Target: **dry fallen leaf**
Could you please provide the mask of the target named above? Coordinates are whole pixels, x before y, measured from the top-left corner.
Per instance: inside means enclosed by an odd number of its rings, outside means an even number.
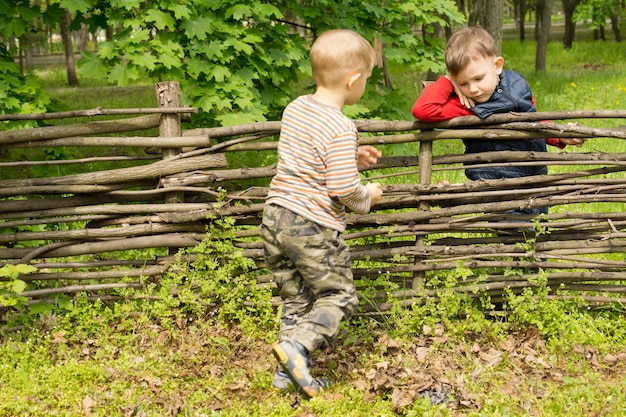
[[[415,390],[411,389],[394,388],[391,399],[392,399],[392,407],[396,412],[400,412],[406,407],[412,404],[415,400],[417,396],[417,392]]]
[[[51,341],[51,343],[66,343],[67,341],[68,340],[64,337],[66,333],[67,332],[63,330],[61,331],[60,331],[53,333],[53,338]]]
[[[608,364],[613,365],[618,362],[618,357],[612,354],[607,354],[603,357],[603,361]]]
[[[517,376],[513,376],[509,381],[499,387],[499,391],[511,397],[517,398],[519,394],[519,389],[518,389],[522,382],[521,378]]]
[[[401,345],[399,341],[394,339],[389,338],[389,336],[386,332],[379,337],[377,345],[381,345],[386,347],[388,352],[393,351],[397,351],[401,349]]]
[[[483,351],[479,352],[479,356],[483,362],[489,365],[494,365],[498,364],[502,361],[502,357],[504,352],[497,350],[493,348],[489,348],[487,351]]]
[[[564,376],[562,372],[558,371],[554,371],[550,372],[550,377],[553,381],[562,383],[563,381],[564,383]]]
[[[500,343],[500,348],[505,351],[510,352],[512,352],[515,348],[515,340],[513,337],[509,336],[506,340]]]
[[[419,363],[424,363],[426,359],[428,351],[428,348],[426,347],[418,347],[416,350],[416,356]]]
[[[94,404],[93,400],[88,395],[83,398],[82,403],[83,413],[85,417],[87,417],[91,416],[91,414]]]

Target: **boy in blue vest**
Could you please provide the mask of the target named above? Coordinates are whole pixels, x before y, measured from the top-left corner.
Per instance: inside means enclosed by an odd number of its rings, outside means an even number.
[[[439,122],[461,116],[474,115],[484,118],[496,113],[519,112],[536,112],[535,100],[528,82],[517,72],[503,69],[505,59],[497,54],[493,39],[487,31],[478,27],[468,27],[458,31],[450,38],[446,47],[445,58],[448,74],[425,87],[412,109],[412,114],[422,122]],[[585,139],[579,138],[542,138],[522,140],[492,140],[464,139],[465,153],[500,151],[548,152],[546,145],[556,146],[562,149],[567,145],[581,146]],[[547,166],[501,166],[472,168],[470,164],[465,172],[470,180],[487,179],[513,178],[547,174]],[[521,209],[514,212],[522,214],[548,213],[547,207],[530,209]]]

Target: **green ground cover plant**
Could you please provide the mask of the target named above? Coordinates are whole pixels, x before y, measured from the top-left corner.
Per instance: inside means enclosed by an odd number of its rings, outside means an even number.
[[[276,366],[268,345],[277,338],[278,312],[268,304],[272,289],[254,284],[252,268],[233,248],[230,220],[217,218],[209,233],[223,237],[219,246],[202,245],[189,251],[200,259],[191,265],[181,258],[161,284],[148,290],[160,300],[139,300],[111,303],[89,300],[83,296],[61,302],[38,314],[27,314],[0,328],[0,415],[5,416],[356,416],[622,416],[626,414],[626,308],[617,304],[598,309],[576,299],[561,301],[552,299],[539,273],[536,288],[519,294],[506,293],[502,314],[492,313],[488,297],[477,304],[467,296],[455,294],[448,289],[467,275],[459,269],[440,276],[443,285],[436,299],[430,298],[407,309],[395,305],[387,315],[360,315],[345,324],[335,346],[316,357],[314,369],[337,382],[316,399],[304,400],[295,393],[272,390],[271,379]],[[626,61],[614,52],[620,44],[583,42],[566,52],[558,43],[550,44],[547,73],[533,74],[534,43],[504,42],[505,65],[526,75],[534,90],[540,110],[619,109],[626,101],[626,90],[620,76],[626,72]],[[117,94],[110,87],[98,86],[98,95],[74,94],[80,91],[50,90],[51,97],[76,108],[94,108],[105,95],[111,107],[153,107],[152,85],[143,87],[149,93],[130,96]],[[424,75],[394,67],[394,86],[405,94],[403,106],[408,110],[416,97],[414,83]],[[624,145],[619,141],[592,140],[585,144],[582,151],[608,148],[621,153]],[[1,290],[7,293],[20,283],[11,271],[4,271]],[[461,146],[461,142],[436,143],[436,153],[452,152],[444,147]],[[382,149],[387,154],[417,152],[408,146]],[[382,284],[383,277],[371,284],[372,290]],[[463,181],[462,172],[450,181]],[[439,393],[448,393],[438,402]],[[572,208],[590,210],[589,206]]]
[[[588,415],[621,416],[625,409],[626,319],[623,309],[589,310],[581,301],[556,302],[550,299],[545,285],[519,295],[508,294],[505,310],[509,316],[490,316],[467,298],[442,289],[437,300],[430,298],[408,310],[398,307],[385,316],[360,316],[345,324],[336,345],[316,357],[316,370],[334,379],[337,383],[314,400],[306,401],[293,392],[281,392],[271,389],[271,378],[276,366],[268,346],[277,336],[277,318],[268,305],[269,288],[254,287],[242,269],[216,264],[208,253],[197,262],[176,264],[168,282],[187,276],[197,291],[190,294],[178,280],[178,288],[167,285],[158,302],[129,301],[109,304],[77,296],[69,309],[42,316],[30,327],[3,332],[0,348],[0,415],[133,416],[298,416],[307,415],[330,416],[465,416]],[[216,259],[238,259],[226,236],[214,253]],[[422,392],[445,392],[444,401],[438,404]],[[245,305],[266,306],[262,311],[245,311]],[[451,284],[457,278],[453,272],[448,278]]]

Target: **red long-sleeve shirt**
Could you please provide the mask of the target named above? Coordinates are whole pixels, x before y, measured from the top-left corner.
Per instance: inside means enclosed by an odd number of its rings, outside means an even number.
[[[455,91],[453,84],[445,77],[441,77],[436,81],[426,86],[421,94],[413,106],[412,111],[413,116],[419,120],[425,122],[437,122],[449,120],[461,116],[475,115],[471,110],[462,105]]]
[[[412,113],[414,117],[423,122],[437,122],[449,120],[461,116],[475,115],[473,112],[462,104],[455,92],[454,86],[448,78],[441,76],[438,80],[426,86],[412,107]],[[566,146],[561,144],[559,138],[548,138],[545,142],[549,145],[563,148]]]

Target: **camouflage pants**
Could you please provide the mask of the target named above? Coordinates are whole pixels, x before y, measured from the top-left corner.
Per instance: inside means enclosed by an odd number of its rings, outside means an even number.
[[[280,340],[296,340],[311,352],[328,345],[338,333],[340,322],[350,318],[358,303],[351,267],[349,248],[338,231],[320,226],[282,207],[270,204],[265,207],[260,232],[264,245],[264,254],[267,265],[279,289],[283,303],[280,327]]]

